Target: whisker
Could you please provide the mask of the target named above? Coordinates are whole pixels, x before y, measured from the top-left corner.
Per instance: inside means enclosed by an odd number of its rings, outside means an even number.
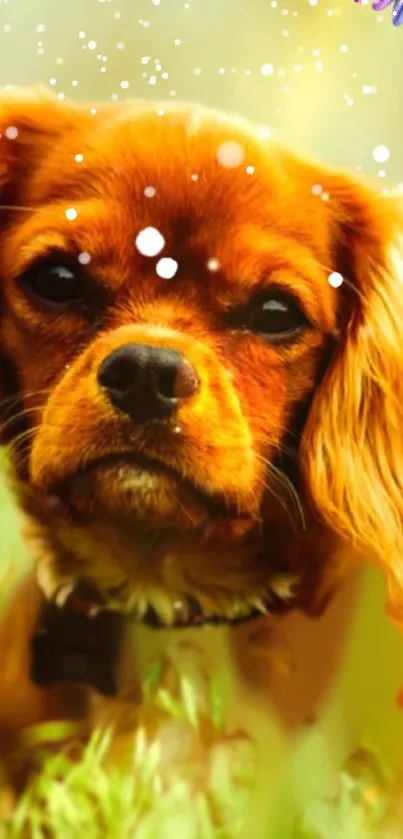
[[[41,411],[43,409],[40,407],[28,407],[21,410],[9,417],[6,421],[1,423],[1,428],[4,433],[7,429],[15,423],[25,419],[30,415]]]
[[[258,459],[262,462],[269,472],[271,477],[275,480],[276,484],[286,491],[288,495],[292,500],[293,504],[299,515],[299,519],[304,530],[306,527],[305,517],[302,504],[297,491],[291,481],[285,473],[277,467],[269,460],[261,455],[257,455]],[[271,492],[271,486],[269,485],[265,487]],[[280,498],[277,497],[280,503]],[[290,514],[288,510],[286,511]]]
[[[286,474],[273,465],[271,465],[270,470],[273,476],[277,478],[279,485],[286,490],[293,501],[296,509],[298,512],[302,529],[306,530],[306,522],[303,507],[297,491],[291,481]]]
[[[40,207],[28,206],[18,205],[14,205],[0,204],[0,212],[1,210],[8,211],[13,211],[15,210],[25,212],[30,212],[37,211],[41,208]]]

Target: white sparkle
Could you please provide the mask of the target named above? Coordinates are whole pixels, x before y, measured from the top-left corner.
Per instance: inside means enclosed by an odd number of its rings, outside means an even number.
[[[150,60],[150,56],[144,56],[142,57],[141,58],[141,64],[146,65],[148,64]]]
[[[311,191],[313,195],[317,196],[322,194],[323,193],[323,189],[322,185],[318,184],[316,184],[312,186]]]
[[[124,50],[125,48],[125,43],[123,42],[119,42],[116,44],[116,48],[120,51]]]
[[[123,89],[128,89],[130,85],[129,81],[127,80],[122,80],[120,83],[120,87]]]
[[[86,32],[82,31],[81,30],[78,34],[78,36],[80,39],[84,39],[86,36]]]
[[[63,92],[59,92],[57,95],[57,98],[62,101],[66,98],[64,93]]]
[[[266,63],[261,66],[261,73],[262,75],[267,77],[273,75],[274,71],[274,68],[272,64]]]
[[[191,179],[193,182],[197,182],[199,179],[199,175],[197,174],[192,174],[191,177]]]
[[[256,135],[259,140],[263,142],[270,140],[272,136],[272,131],[270,127],[268,126],[262,125],[264,126],[259,126],[256,130]]]
[[[84,159],[84,158],[83,154],[79,153],[77,154],[76,154],[74,158],[77,163],[82,163]]]
[[[332,272],[328,277],[328,281],[330,285],[334,288],[337,288],[341,286],[344,280],[343,276],[338,272]]]
[[[154,227],[147,227],[140,231],[136,238],[135,243],[137,248],[142,255],[150,257],[156,256],[163,248],[165,244],[165,240],[162,234]]]
[[[72,221],[76,219],[78,215],[77,210],[73,208],[69,208],[65,211],[65,215],[68,220]]]
[[[159,260],[156,266],[156,272],[158,276],[164,279],[172,279],[177,272],[178,268],[178,262],[172,258],[166,257]]]
[[[85,265],[89,264],[91,260],[91,255],[87,252],[81,252],[78,256],[78,260],[80,264]]]
[[[255,170],[255,167],[251,165],[248,165],[245,170],[247,174],[254,174]]]
[[[155,75],[151,75],[149,79],[148,84],[152,86],[156,84],[157,80],[157,77]]]
[[[88,49],[93,50],[94,50],[97,48],[97,44],[94,40],[90,40],[88,43]]]
[[[152,186],[147,186],[144,190],[144,194],[146,197],[151,198],[155,196],[156,194],[156,189]]]
[[[72,82],[71,83],[73,87],[77,87],[78,85],[78,80],[72,80]]]
[[[220,164],[226,168],[236,168],[241,164],[244,158],[244,150],[241,144],[236,141],[225,141],[217,148],[216,156]]]
[[[390,153],[387,147],[383,145],[379,145],[374,148],[372,152],[372,156],[375,161],[379,163],[384,163],[390,158]]]
[[[340,52],[344,52],[343,53],[347,52],[348,48],[346,44],[341,44],[340,47]]]
[[[220,263],[218,259],[213,257],[207,260],[207,269],[210,271],[214,272],[218,271],[220,267]]]
[[[181,45],[182,43],[181,39],[178,38],[174,40],[174,45],[177,46]]]
[[[199,76],[200,76],[202,72],[200,68],[195,68],[193,72],[194,72],[194,75]]]
[[[97,109],[93,107],[90,110],[90,114],[92,115],[96,115],[97,113]]]
[[[13,140],[17,138],[19,133],[18,128],[15,126],[8,126],[5,130],[5,135],[8,139]]]
[[[218,72],[220,75],[224,75],[225,73],[225,68],[221,67],[220,67],[218,71]]]
[[[378,177],[382,178],[386,177],[386,171],[382,169],[378,171]]]

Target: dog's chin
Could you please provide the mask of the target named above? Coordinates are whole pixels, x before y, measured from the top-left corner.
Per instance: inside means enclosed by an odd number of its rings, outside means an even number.
[[[227,496],[209,492],[174,470],[145,456],[131,455],[107,455],[91,463],[85,468],[62,478],[45,493],[56,512],[58,498],[64,513],[84,522],[106,517],[111,520],[129,523],[141,530],[152,531],[166,527],[187,533],[195,531],[200,539],[212,537],[237,540],[254,527],[259,515],[254,498],[253,505],[234,503]]]
[[[234,624],[269,614],[287,611],[293,604],[298,581],[290,570],[276,568],[264,555],[271,546],[262,544],[261,526],[256,515],[234,509],[224,500],[208,494],[172,471],[145,458],[126,458],[106,457],[80,472],[67,477],[54,490],[68,507],[70,515],[63,518],[64,546],[71,548],[74,531],[85,532],[85,542],[94,537],[86,558],[96,555],[99,559],[88,579],[79,578],[80,563],[72,568],[72,577],[56,588],[48,587],[44,578],[39,582],[47,597],[63,607],[68,606],[95,615],[103,609],[121,612],[134,621],[155,628],[184,628],[223,623]],[[118,579],[121,573],[121,583],[111,585],[111,578]]]

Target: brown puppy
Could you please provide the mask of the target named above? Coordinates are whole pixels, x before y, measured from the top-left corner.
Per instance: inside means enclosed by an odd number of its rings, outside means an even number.
[[[396,616],[402,607],[403,279],[400,212],[393,199],[383,199],[348,176],[300,159],[263,138],[252,125],[191,105],[118,104],[92,106],[63,102],[38,91],[2,93],[0,104],[0,178],[2,201],[0,244],[0,327],[2,435],[9,448],[16,497],[30,520],[29,545],[38,582],[46,598],[64,606],[78,580],[85,582],[90,607],[99,589],[102,602],[152,625],[192,625],[223,618],[235,621],[259,613],[297,606],[313,612],[320,609],[354,551],[365,551],[385,566]],[[11,614],[3,660],[9,660],[7,690],[0,690],[0,720],[8,730],[52,712],[53,693],[38,694],[35,710],[28,678],[28,640],[32,625],[19,598],[20,640]],[[328,278],[337,271],[345,280],[336,288]]]

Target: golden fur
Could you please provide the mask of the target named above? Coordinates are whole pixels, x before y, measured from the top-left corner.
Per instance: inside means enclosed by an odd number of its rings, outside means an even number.
[[[67,598],[72,581],[83,577],[97,584],[115,606],[143,618],[150,604],[167,625],[174,621],[177,598],[195,597],[205,615],[239,616],[250,607],[266,612],[265,598],[269,589],[284,601],[295,592],[298,606],[312,613],[321,609],[354,555],[365,553],[386,569],[394,615],[399,618],[402,607],[402,461],[403,266],[401,248],[401,209],[396,198],[380,196],[348,175],[307,161],[265,140],[250,123],[191,105],[132,103],[90,105],[59,101],[43,90],[2,92],[0,99],[0,185],[3,205],[0,238],[0,377],[3,437],[10,454],[15,497],[28,518],[27,536],[36,576],[47,597]],[[134,343],[178,351],[198,374],[199,390],[180,404],[173,418],[137,425],[111,405],[95,378],[103,360],[122,346]],[[93,282],[85,307],[52,308],[32,299],[20,282],[37,262],[56,252],[78,262],[79,253],[91,256],[83,271]],[[6,693],[0,689],[0,727],[8,731],[28,721],[61,712],[53,693],[35,691],[35,708],[27,678],[29,621],[25,620],[25,596],[17,597],[22,641],[7,644],[14,675]],[[255,298],[274,287],[294,297],[309,323],[293,341],[277,345],[241,324],[239,317]],[[150,225],[164,234],[162,256],[177,260],[178,270],[173,279],[161,279],[156,270],[157,258],[144,256],[134,247],[138,232]],[[127,451],[153,459],[161,468],[135,469],[125,459]],[[230,167],[217,151],[241,150],[242,161]],[[343,285],[334,289],[327,278],[336,271],[344,275]],[[9,707],[13,693],[21,698],[15,715]],[[114,453],[114,463],[98,460]],[[278,458],[289,455],[287,469]]]

